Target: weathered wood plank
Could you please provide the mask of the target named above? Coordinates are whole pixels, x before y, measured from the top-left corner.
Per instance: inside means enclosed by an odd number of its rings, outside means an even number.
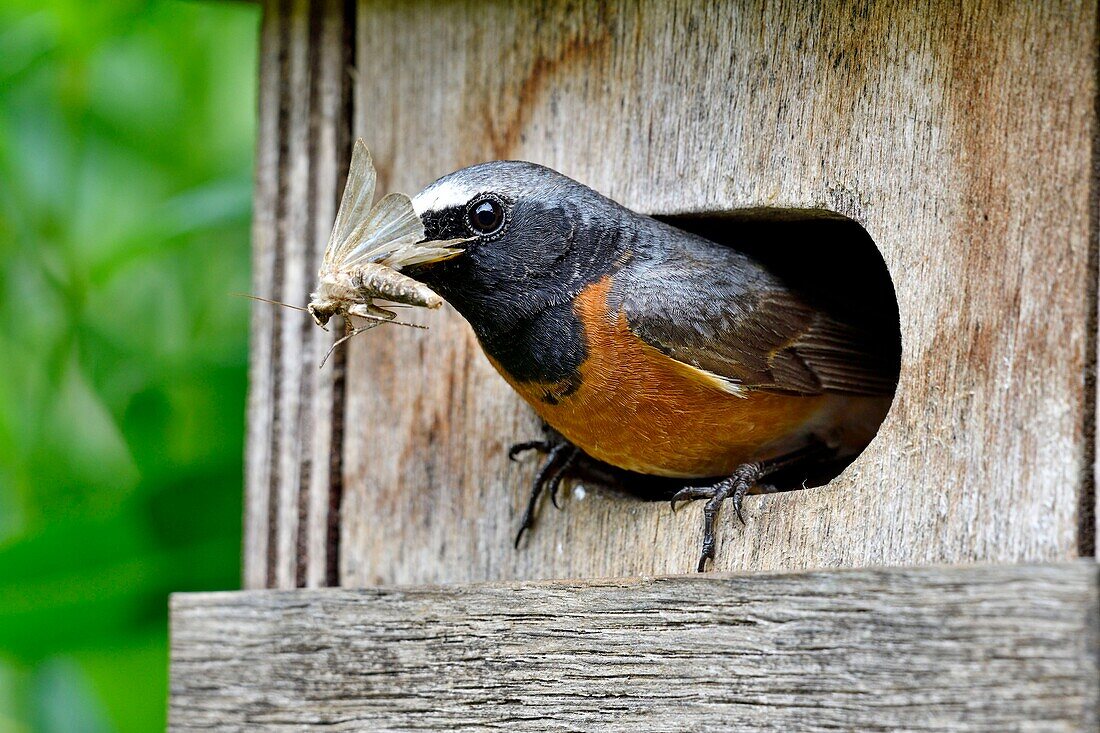
[[[1086,380],[1092,364],[1096,232],[1093,151],[1096,137],[1097,7],[1092,2],[930,4],[754,2],[429,3],[361,1],[358,13],[355,131],[375,151],[382,189],[415,191],[440,174],[483,159],[517,157],[548,164],[641,211],[669,214],[771,206],[832,209],[860,221],[880,246],[897,286],[904,346],[901,386],[893,410],[867,453],[829,487],[748,500],[746,529],[726,515],[719,530],[718,569],[775,569],[949,562],[1054,560],[1077,557],[1093,533],[1085,515],[1092,464],[1093,398]],[[699,506],[672,516],[667,507],[589,491],[561,512],[546,511],[526,547],[514,553],[510,543],[533,469],[508,464],[501,450],[510,441],[537,435],[536,422],[485,361],[465,324],[453,313],[431,315],[429,333],[380,328],[353,343],[349,362],[340,582],[344,585],[549,577],[613,576],[684,571],[693,565],[700,533]]]
[[[330,369],[322,370],[317,367],[335,337],[322,331],[306,319],[307,369],[312,383],[307,404],[309,414],[302,428],[308,439],[306,446],[309,469],[298,489],[304,493],[303,527],[300,531],[297,552],[297,585],[308,587],[334,585],[338,582],[337,546],[342,487],[342,434],[345,360],[343,353],[334,359]],[[309,265],[310,278],[314,277],[334,219],[349,161],[350,145],[351,85],[350,69],[351,55],[349,19],[343,0],[315,1],[311,9],[315,26],[314,101],[310,126],[312,177],[312,249]]]
[[[274,339],[276,313],[255,303],[252,308],[246,457],[245,462],[245,510],[243,576],[245,588],[266,588],[271,476],[272,431],[275,404]],[[280,125],[280,84],[282,73],[279,60],[282,46],[281,19],[277,5],[271,4],[265,9],[260,34],[260,74],[258,124],[252,234],[252,289],[255,294],[274,294],[276,261],[280,258],[276,208],[279,180],[279,153],[282,136]]]
[[[292,0],[266,3],[262,36],[260,131],[254,229],[254,293],[301,306],[307,301],[331,224],[347,164],[350,106],[349,45],[345,4],[339,0]],[[343,358],[322,372],[317,367],[333,339],[300,313],[256,303],[253,324],[244,576],[246,587],[316,587],[336,582],[335,534],[342,481],[339,444],[343,409]]]
[[[433,587],[176,595],[173,599],[170,730],[421,730],[828,731],[1094,731],[1100,702],[1098,566],[1083,562],[1075,564],[835,571],[785,575],[693,576],[612,581],[523,583]]]

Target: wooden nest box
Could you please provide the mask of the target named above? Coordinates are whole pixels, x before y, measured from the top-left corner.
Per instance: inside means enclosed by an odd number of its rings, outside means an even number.
[[[564,511],[545,508],[519,552],[511,544],[535,465],[505,459],[509,443],[540,436],[539,422],[490,366],[465,323],[452,310],[417,315],[431,330],[376,328],[317,369],[333,338],[293,311],[257,306],[253,323],[243,592],[174,598],[171,725],[174,730],[346,726],[350,729],[713,730],[1096,730],[1100,684],[1095,492],[1098,198],[1097,3],[827,3],[415,2],[272,0],[264,5],[254,248],[254,293],[300,303],[313,285],[355,137],[364,137],[375,156],[381,190],[413,193],[439,176],[477,161],[518,158],[546,164],[638,211],[682,220],[767,217],[856,221],[876,244],[893,283],[902,342],[901,375],[894,403],[874,442],[837,478],[824,487],[748,499],[745,527],[724,512],[714,574],[652,579],[692,570],[701,534],[700,505],[679,510],[603,490],[566,491]]]

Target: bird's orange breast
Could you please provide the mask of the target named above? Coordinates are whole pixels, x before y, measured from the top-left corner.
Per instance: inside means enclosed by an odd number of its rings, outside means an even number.
[[[638,338],[629,328],[625,313],[608,311],[609,276],[587,287],[575,300],[575,310],[583,326],[587,354],[576,377],[559,383],[519,382],[491,359],[502,375],[547,423],[592,457],[628,470],[671,477],[704,477],[730,474],[740,464],[782,455],[802,446],[828,397],[789,395],[750,390],[732,394],[707,375],[670,358]]]

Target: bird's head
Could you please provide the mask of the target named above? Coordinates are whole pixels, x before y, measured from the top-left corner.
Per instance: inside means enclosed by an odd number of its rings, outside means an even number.
[[[479,332],[503,331],[522,318],[551,304],[564,302],[613,267],[621,254],[630,219],[626,210],[591,189],[548,168],[522,161],[497,161],[464,168],[435,181],[412,199],[430,239],[470,238],[461,255],[449,260],[409,270],[408,275],[428,284],[453,305]]]

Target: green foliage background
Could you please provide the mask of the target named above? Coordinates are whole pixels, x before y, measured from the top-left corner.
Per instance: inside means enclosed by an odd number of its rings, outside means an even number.
[[[248,303],[229,293],[248,290],[250,203],[259,8],[245,3],[176,1],[0,0],[0,731],[163,731],[167,676],[167,595],[170,591],[235,588],[239,583],[242,454]]]

